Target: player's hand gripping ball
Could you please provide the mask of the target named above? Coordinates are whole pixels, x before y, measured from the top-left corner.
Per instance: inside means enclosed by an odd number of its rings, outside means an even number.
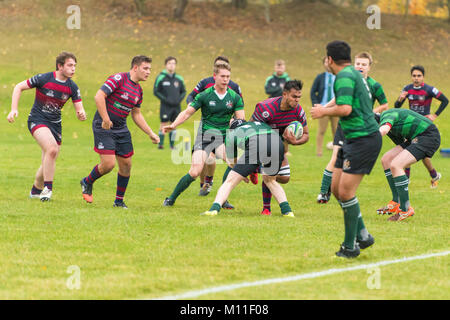
[[[303,128],[302,124],[298,121],[293,121],[288,125],[286,129],[291,131],[297,140],[301,138],[303,134]]]

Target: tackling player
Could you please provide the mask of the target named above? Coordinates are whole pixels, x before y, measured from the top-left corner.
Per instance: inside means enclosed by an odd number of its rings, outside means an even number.
[[[41,165],[36,173],[34,183],[30,193],[30,198],[40,198],[41,202],[51,200],[56,162],[60,149],[62,135],[61,116],[61,110],[69,98],[72,99],[76,112],[77,118],[81,121],[86,120],[86,114],[82,102],[80,92],[77,85],[71,79],[74,75],[77,62],[76,56],[68,52],[61,52],[56,59],[56,71],[36,75],[27,80],[25,80],[16,85],[13,91],[11,107],[11,111],[6,118],[11,124],[18,115],[18,108],[19,100],[22,92],[36,87],[36,95],[35,100],[28,118],[28,128],[33,137],[39,145],[42,151],[42,160]]]
[[[94,182],[104,175],[112,171],[117,161],[118,167],[116,197],[113,206],[128,209],[123,200],[129,182],[132,162],[131,158],[134,152],[130,131],[127,126],[127,118],[130,113],[133,120],[140,129],[147,134],[154,144],[159,143],[159,138],[148,125],[141,112],[141,106],[143,99],[143,92],[139,82],[147,80],[151,72],[151,65],[152,59],[146,56],[141,55],[133,57],[130,72],[117,73],[109,77],[97,92],[95,98],[97,109],[92,125],[94,137],[94,150],[100,155],[100,163],[93,168],[90,174],[80,181],[83,199],[90,204],[93,200],[92,192]]]

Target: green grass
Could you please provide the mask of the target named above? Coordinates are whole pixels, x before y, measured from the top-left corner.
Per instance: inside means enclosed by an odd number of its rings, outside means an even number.
[[[243,13],[225,12],[222,21],[213,15],[203,27],[196,19],[200,4],[193,5],[186,17],[193,20],[189,25],[169,23],[164,28],[158,23],[165,18],[146,19],[140,24],[131,17],[104,14],[107,7],[95,11],[90,0],[82,3],[82,30],[65,30],[65,1],[53,6],[47,1],[32,4],[18,0],[15,10],[11,9],[12,0],[0,3],[0,10],[8,13],[0,23],[0,27],[11,31],[0,37],[0,104],[7,117],[13,85],[36,73],[54,70],[54,56],[63,49],[74,51],[79,59],[75,80],[81,89],[89,119],[84,123],[77,121],[70,102],[63,111],[63,145],[57,163],[53,202],[42,203],[27,198],[42,153],[26,129],[26,118],[34,98],[34,91],[23,92],[19,109],[20,115],[15,124],[2,123],[0,151],[3,157],[0,167],[2,192],[0,222],[0,299],[119,299],[152,298],[220,285],[294,275],[448,250],[449,160],[436,154],[432,163],[444,175],[438,189],[430,190],[428,174],[422,164],[413,166],[410,190],[411,202],[417,214],[403,223],[388,223],[385,217],[376,216],[375,210],[389,200],[390,193],[379,162],[371,175],[365,178],[357,193],[366,225],[376,239],[375,246],[363,252],[357,260],[345,261],[335,258],[334,253],[343,239],[343,214],[334,200],[322,207],[315,203],[323,170],[331,155],[328,150],[321,159],[315,156],[315,134],[318,124],[308,117],[312,140],[304,146],[291,148],[291,182],[284,187],[297,219],[282,219],[274,201],[272,217],[260,217],[261,201],[260,185],[240,185],[229,198],[237,209],[212,218],[200,216],[211,204],[225,168],[218,164],[212,195],[198,198],[198,181],[182,194],[173,208],[161,207],[162,202],[190,165],[172,165],[170,150],[158,151],[145,135],[129,120],[135,150],[131,179],[126,195],[127,211],[112,209],[115,192],[116,170],[94,184],[94,203],[87,205],[81,199],[79,182],[99,160],[92,147],[91,121],[95,111],[93,96],[108,75],[128,69],[131,56],[145,52],[154,58],[152,78],[143,84],[144,96],[143,113],[155,131],[159,127],[158,103],[152,93],[153,81],[168,54],[179,57],[179,73],[185,77],[187,89],[191,89],[199,79],[210,75],[212,58],[222,52],[230,57],[233,68],[232,78],[241,84],[249,118],[256,102],[265,99],[263,88],[265,78],[272,72],[273,60],[281,57],[287,61],[289,74],[305,81],[302,103],[309,116],[309,90],[315,75],[322,71],[320,62],[327,41],[340,38],[350,41],[354,52],[369,49],[377,60],[371,75],[383,84],[389,101],[394,101],[403,86],[409,82],[409,66],[421,62],[427,69],[426,80],[450,96],[450,80],[448,76],[448,28],[445,22],[421,18],[406,20],[394,16],[382,15],[382,30],[372,31],[365,28],[366,14],[345,10],[340,12],[340,18],[333,18],[333,27],[323,27],[322,22],[334,13],[335,8],[319,4],[308,4],[301,7],[278,6],[273,9],[274,23],[266,34],[259,28],[264,28],[256,6]],[[290,283],[245,289],[203,296],[199,299],[450,299],[449,260],[447,256],[421,261],[409,262],[381,267],[381,290],[368,290],[366,282],[369,275],[363,270]],[[81,290],[69,290],[66,286],[67,268],[73,264],[81,269]],[[442,137],[442,147],[449,147],[450,127],[447,109],[437,121]],[[414,46],[418,30],[426,30],[427,47]],[[382,153],[392,147],[392,142],[385,138]],[[193,121],[182,126],[192,132]],[[213,22],[221,21],[223,28],[218,28]]]

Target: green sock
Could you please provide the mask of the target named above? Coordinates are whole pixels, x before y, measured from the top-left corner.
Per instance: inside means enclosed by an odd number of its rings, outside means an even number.
[[[160,141],[159,145],[162,146],[163,146],[164,142],[164,139],[165,135],[161,132],[163,131],[159,131],[158,136],[159,134]]]
[[[344,242],[344,246],[350,249],[354,249],[358,228],[358,222],[360,213],[360,209],[358,199],[355,197],[347,201],[342,201],[342,206],[344,213],[345,235]]]
[[[169,133],[169,137],[170,147],[173,148],[174,146],[174,144],[176,136],[176,130],[174,130]]]
[[[394,182],[394,178],[392,176],[391,170],[389,169],[385,170],[384,170],[388,183],[392,193],[392,200],[398,203],[399,202],[397,189]]]
[[[214,202],[209,211],[211,211],[215,210],[219,212],[220,212],[221,209],[221,205],[218,203]]]
[[[279,204],[280,205],[281,213],[283,214],[287,214],[288,212],[292,212],[292,210],[288,202],[286,201]]]
[[[230,171],[232,170],[231,168],[227,166],[226,170],[225,171],[223,177],[222,182],[223,184],[226,180]]]
[[[332,178],[332,172],[325,169],[323,173],[322,181],[321,186],[320,192],[325,194],[329,192],[331,184]]]
[[[401,211],[406,211],[408,210],[410,205],[408,187],[409,181],[406,175],[402,175],[402,176],[395,177],[393,178],[395,185],[399,198],[400,207]]]
[[[169,198],[174,201],[175,201],[180,194],[189,187],[192,182],[196,180],[193,178],[188,174],[187,174],[181,178],[175,188],[172,194]]]
[[[365,240],[368,238],[369,234],[365,226],[361,213],[360,213],[358,217],[357,232],[357,239],[360,240]]]

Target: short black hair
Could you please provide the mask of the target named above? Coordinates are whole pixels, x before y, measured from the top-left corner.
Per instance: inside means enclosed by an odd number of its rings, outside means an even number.
[[[225,56],[219,56],[215,58],[214,63],[215,65],[216,63],[216,62],[220,60],[221,61],[223,61],[229,64],[230,63],[228,58]]]
[[[133,58],[131,63],[131,67],[132,69],[135,65],[139,66],[144,62],[148,63],[152,63],[152,58],[148,57],[144,55],[139,55],[134,57]]]
[[[176,58],[172,56],[168,56],[165,60],[165,66],[169,61],[174,60],[175,60],[175,63],[177,63],[177,59]]]
[[[289,91],[292,89],[298,90],[302,90],[303,84],[304,83],[300,80],[294,79],[295,80],[291,80],[285,83],[283,90],[284,91]]]
[[[326,48],[327,52],[327,56],[331,57],[334,61],[335,63],[339,65],[345,63],[351,63],[351,48],[349,44],[343,41],[339,40],[336,40],[329,43],[328,44]]]
[[[413,71],[417,70],[421,72],[423,75],[424,77],[425,75],[425,68],[423,66],[419,65],[416,65],[412,67],[410,71],[411,75],[413,72]]]

